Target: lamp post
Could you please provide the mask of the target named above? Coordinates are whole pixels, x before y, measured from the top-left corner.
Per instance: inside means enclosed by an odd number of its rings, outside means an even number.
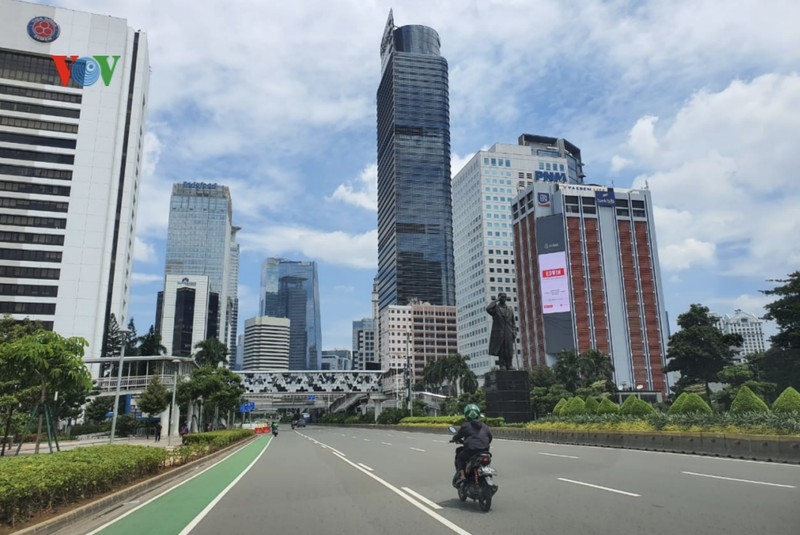
[[[123,364],[127,339],[127,337],[130,331],[121,329],[118,332],[122,339],[118,369],[116,391],[114,401],[112,423],[110,435],[109,444],[113,443],[115,436],[116,425],[118,414],[118,409],[123,368]]]
[[[413,417],[412,394],[412,375],[411,370],[410,347],[410,340],[411,330],[407,331],[406,344],[406,370],[408,405],[409,414]]]
[[[176,396],[178,376],[178,369],[181,361],[178,359],[173,359],[172,362],[175,366],[173,385],[172,398],[170,407],[170,411],[168,429],[168,447],[172,446],[173,423],[175,419],[174,411],[176,410]]]

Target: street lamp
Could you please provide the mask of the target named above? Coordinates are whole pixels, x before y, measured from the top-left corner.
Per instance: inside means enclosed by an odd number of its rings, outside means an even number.
[[[406,344],[406,370],[408,405],[409,414],[413,417],[412,392],[412,377],[411,368],[410,349],[409,349],[411,330],[407,331]]]
[[[172,398],[170,409],[168,427],[168,447],[172,446],[173,423],[175,418],[174,412],[176,409],[175,402],[176,404],[176,396],[178,376],[178,370],[181,360],[179,359],[173,359],[172,362],[175,366],[173,385]]]
[[[114,401],[112,423],[109,444],[113,443],[115,436],[116,425],[118,414],[118,409],[120,392],[124,358],[126,343],[127,345],[127,338],[130,333],[128,330],[120,329],[118,332],[122,339],[118,369],[117,381],[115,397]]]

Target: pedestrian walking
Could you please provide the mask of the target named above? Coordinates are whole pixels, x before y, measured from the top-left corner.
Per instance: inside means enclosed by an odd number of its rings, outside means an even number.
[[[155,442],[159,442],[161,440],[161,436],[162,426],[160,421],[156,423],[155,428]]]

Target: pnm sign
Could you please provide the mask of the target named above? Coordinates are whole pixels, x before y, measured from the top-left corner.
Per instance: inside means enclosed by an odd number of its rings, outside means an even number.
[[[551,182],[567,182],[567,178],[565,172],[536,171],[534,176],[536,180]]]

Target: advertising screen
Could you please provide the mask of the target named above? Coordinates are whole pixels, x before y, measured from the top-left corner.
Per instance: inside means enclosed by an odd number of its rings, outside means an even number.
[[[542,313],[547,314],[570,311],[570,299],[566,260],[566,253],[562,251],[539,255],[540,278],[542,295]]]

